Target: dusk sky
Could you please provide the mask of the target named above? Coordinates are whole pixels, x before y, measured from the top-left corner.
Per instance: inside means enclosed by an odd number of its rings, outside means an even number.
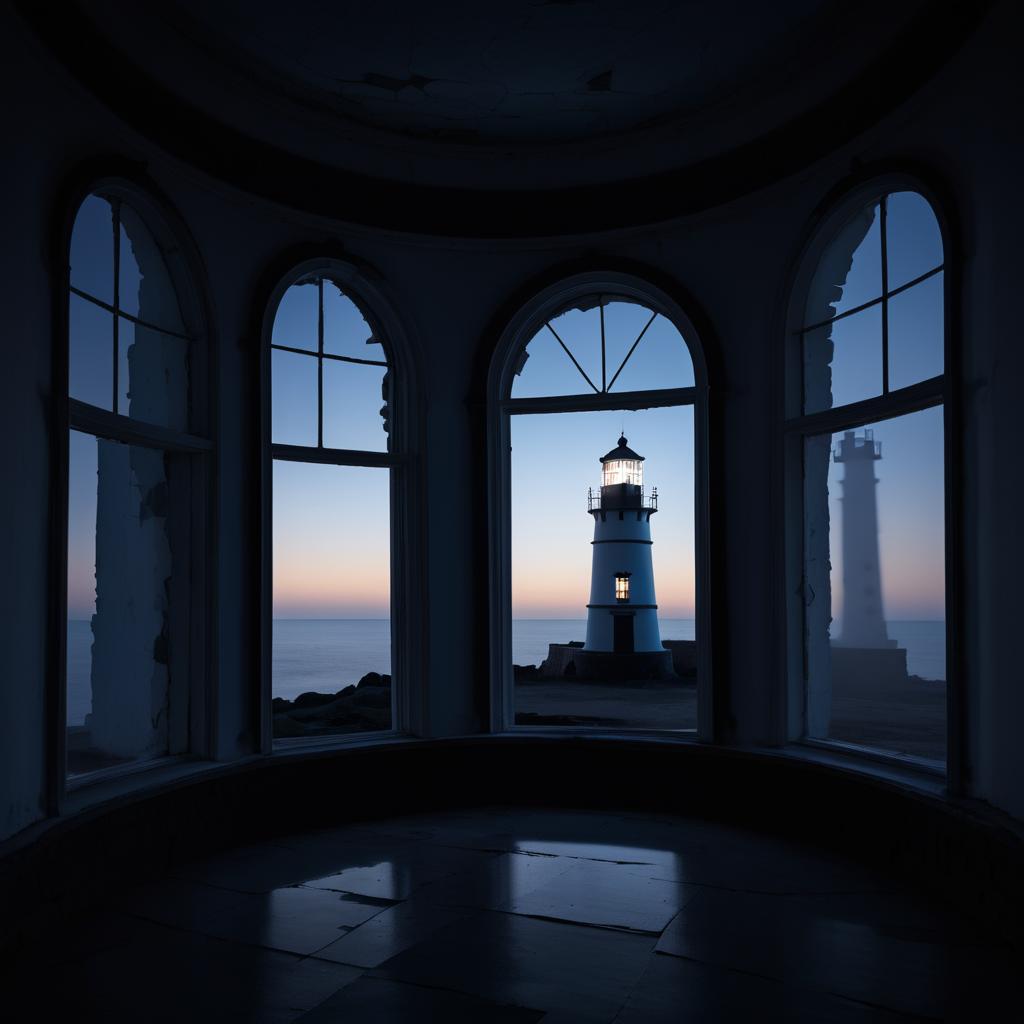
[[[513,597],[515,617],[582,618],[586,615],[593,523],[586,511],[586,488],[600,486],[599,457],[613,447],[622,429],[645,461],[645,484],[658,487],[661,509],[652,522],[657,593],[662,617],[691,617],[694,597],[693,442],[692,409],[674,408],[637,411],[512,416]],[[383,617],[389,616],[389,507],[388,470],[276,463],[274,473],[274,615],[288,618]],[[887,619],[943,617],[943,541],[942,412],[933,410],[874,426],[884,451],[877,472],[884,603]],[[893,299],[890,305],[890,370],[893,388],[942,372],[941,274]],[[379,416],[382,367],[334,363],[325,377],[325,444],[382,451],[386,441]],[[69,617],[86,619],[94,610],[95,439],[73,433],[71,445],[69,552]],[[858,313],[835,326],[834,384],[837,403],[881,393],[879,316],[876,309]],[[291,443],[315,443],[316,359],[275,351],[273,366],[273,438]],[[889,200],[890,281],[897,286],[942,261],[937,227],[923,200],[905,193]],[[613,391],[692,385],[694,376],[687,349],[674,325],[657,316],[613,387]],[[542,329],[528,347],[529,357],[513,388],[513,397],[590,392],[590,388],[548,330]],[[382,347],[367,343],[371,331],[351,301],[331,287],[325,289],[326,350],[382,361]],[[601,384],[599,312],[568,311],[551,323],[597,386]],[[283,302],[273,332],[275,342],[313,350],[316,343],[314,286],[291,288]],[[610,380],[651,314],[636,304],[615,302],[606,307],[607,375]],[[840,309],[849,308],[879,292],[877,218],[857,253]],[[76,379],[82,398],[104,396],[98,381],[109,378],[109,364],[93,377],[73,338],[72,365],[84,368]],[[841,521],[838,481],[843,467],[833,464],[829,482],[834,531]],[[838,584],[841,553],[837,535],[833,544],[833,575]],[[72,260],[86,261],[88,250],[79,233]],[[96,319],[73,299],[72,318]],[[841,588],[833,586],[835,615],[841,615]]]

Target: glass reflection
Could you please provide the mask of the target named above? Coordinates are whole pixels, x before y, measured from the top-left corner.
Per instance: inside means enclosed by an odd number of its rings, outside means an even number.
[[[809,735],[893,751],[941,763],[945,758],[945,637],[943,413],[939,407],[840,433],[807,439],[805,454],[805,500]]]

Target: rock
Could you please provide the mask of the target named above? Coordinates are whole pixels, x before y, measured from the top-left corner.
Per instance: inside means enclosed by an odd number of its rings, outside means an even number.
[[[357,688],[354,684],[351,684],[346,686],[341,690],[337,692],[336,697],[342,697],[350,695],[355,693]]]
[[[360,679],[357,685],[357,689],[361,689],[365,687],[373,687],[378,688],[385,685],[383,681],[384,677],[379,673],[375,672],[369,672]],[[390,683],[390,676],[388,678]]]
[[[308,732],[304,725],[287,714],[278,714],[274,716],[273,729],[274,738],[290,738],[308,735]]]
[[[316,692],[305,692],[296,697],[292,703],[292,706],[297,709],[302,709],[319,706],[333,702],[337,697],[332,694],[327,694]]]
[[[364,687],[357,692],[353,699],[355,706],[362,708],[373,708],[382,709],[390,706],[390,691],[384,687]]]

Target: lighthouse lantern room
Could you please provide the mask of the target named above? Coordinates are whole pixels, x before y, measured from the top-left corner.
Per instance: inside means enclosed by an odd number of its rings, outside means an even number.
[[[594,521],[591,589],[584,651],[626,655],[665,651],[660,636],[655,595],[650,521],[657,508],[657,490],[645,493],[643,481],[643,457],[628,447],[627,438],[621,436],[616,447],[601,458],[602,482],[599,495],[588,492],[588,510]]]

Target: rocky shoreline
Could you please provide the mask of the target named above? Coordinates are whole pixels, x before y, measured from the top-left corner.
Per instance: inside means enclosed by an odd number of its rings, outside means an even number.
[[[292,700],[276,697],[272,701],[274,738],[290,738],[349,732],[388,730],[392,728],[391,695],[391,675],[371,672],[363,676],[358,683],[349,685],[333,694],[314,692],[302,693]]]

